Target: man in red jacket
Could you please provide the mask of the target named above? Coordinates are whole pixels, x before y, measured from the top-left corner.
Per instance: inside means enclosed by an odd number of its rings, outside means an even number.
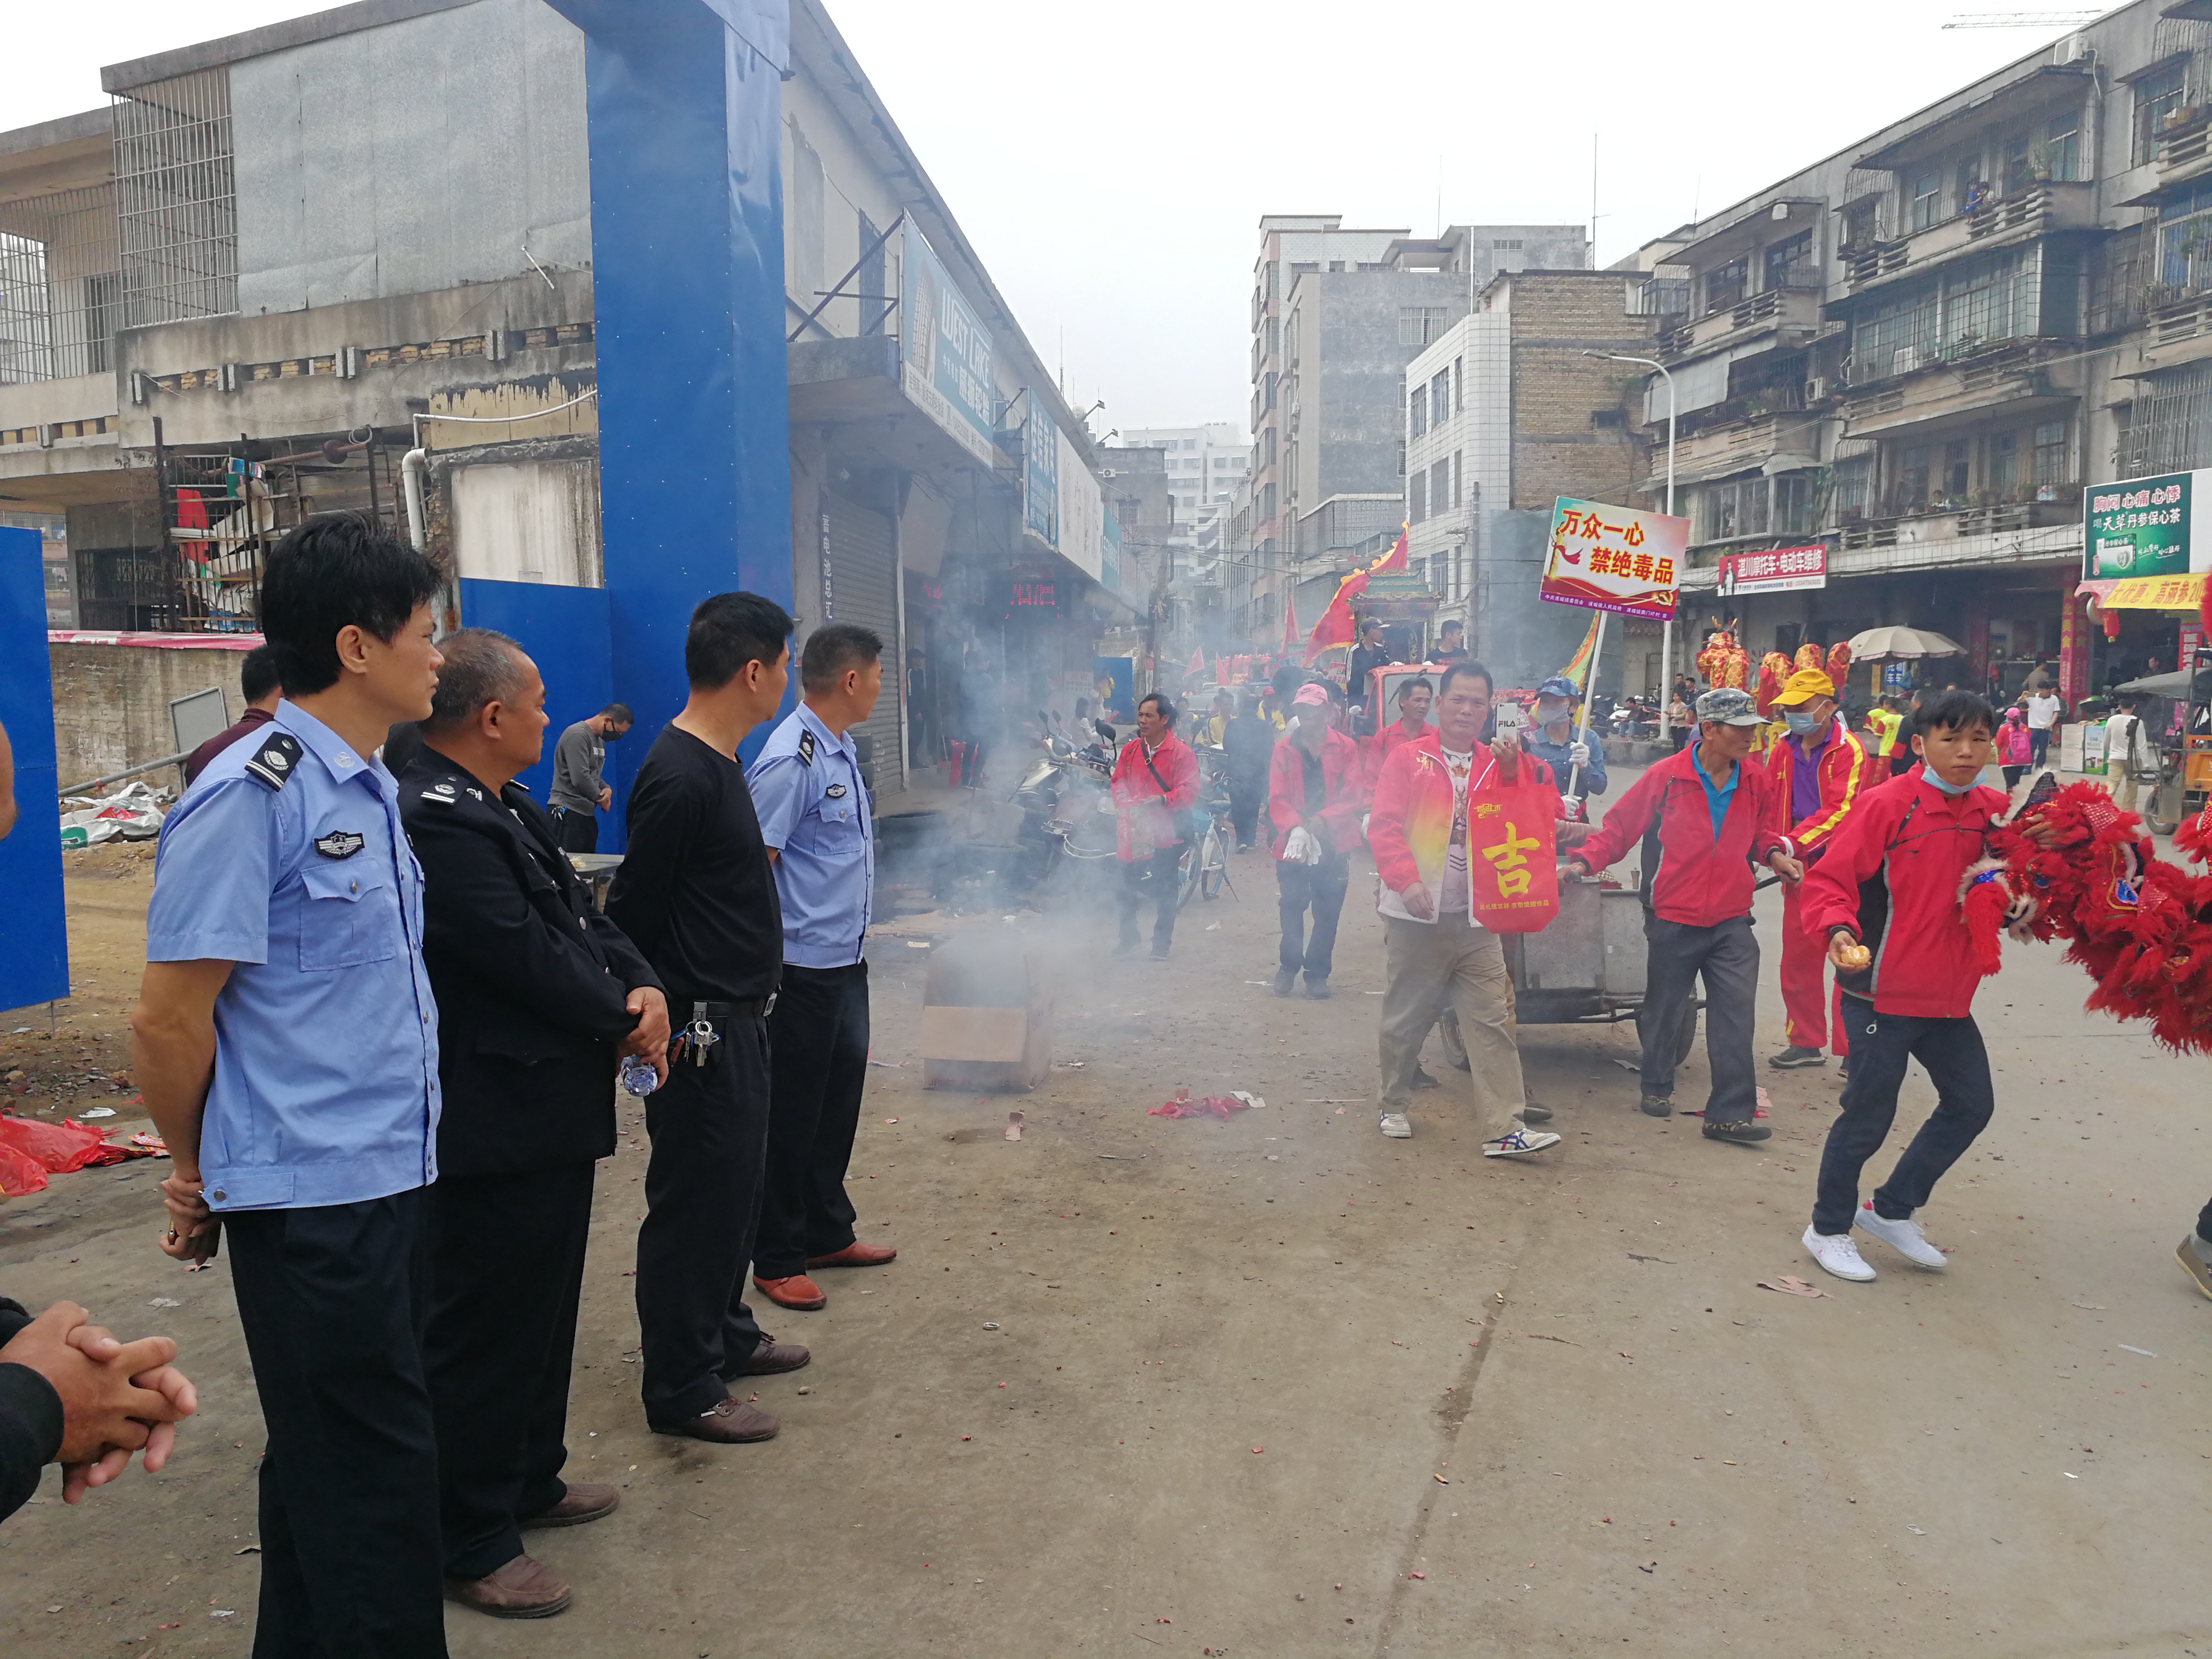
[[[1275,748],[1270,766],[1269,817],[1276,832],[1272,850],[1278,878],[1281,939],[1274,993],[1287,998],[1303,970],[1309,998],[1328,999],[1334,945],[1348,881],[1348,854],[1361,840],[1358,819],[1364,790],[1364,763],[1358,743],[1334,727],[1328,690],[1309,683],[1292,696],[1293,723],[1285,739]],[[1306,938],[1305,912],[1312,908],[1311,939]]]
[[[1422,1042],[1444,1006],[1455,1007],[1471,1064],[1470,1076],[1482,1117],[1486,1157],[1522,1158],[1559,1143],[1558,1134],[1524,1127],[1551,1116],[1550,1110],[1528,1100],[1515,1035],[1511,983],[1498,938],[1473,922],[1468,861],[1468,799],[1496,770],[1510,781],[1522,766],[1536,768],[1537,781],[1552,784],[1548,769],[1509,736],[1484,747],[1480,736],[1490,713],[1491,682],[1487,668],[1472,660],[1451,663],[1439,678],[1437,726],[1392,752],[1377,779],[1368,832],[1379,878],[1378,908],[1385,919],[1387,975],[1379,1036],[1382,1133],[1395,1139],[1412,1137],[1408,1109]],[[1580,839],[1588,826],[1560,822],[1559,839]]]
[[[1395,697],[1399,717],[1362,744],[1365,760],[1363,805],[1370,800],[1383,764],[1396,748],[1419,739],[1429,728],[1428,716],[1434,700],[1434,687],[1428,677],[1417,675],[1400,684]]]
[[[1801,669],[1792,674],[1774,704],[1789,729],[1767,756],[1777,828],[1783,833],[1792,855],[1809,868],[1815,864],[1868,783],[1876,781],[1863,745],[1838,715],[1834,684],[1819,669]],[[1792,886],[1784,892],[1780,981],[1787,1017],[1787,1047],[1769,1059],[1770,1066],[1784,1069],[1825,1066],[1828,1033],[1825,943],[1802,927],[1802,888]],[[1848,1063],[1849,1048],[1838,989],[1835,996],[1833,1051]]]
[[[1123,747],[1109,781],[1109,792],[1118,808],[1117,848],[1123,879],[1117,957],[1131,955],[1139,946],[1136,911],[1149,900],[1157,906],[1151,954],[1155,962],[1169,958],[1179,897],[1179,862],[1185,842],[1184,817],[1196,800],[1200,769],[1194,755],[1171,731],[1178,711],[1166,696],[1154,692],[1139,700],[1136,715],[1138,734]]]
[[[1683,750],[1650,766],[1607,813],[1600,829],[1570,857],[1585,875],[1605,870],[1640,842],[1645,842],[1644,882],[1647,897],[1648,982],[1642,1013],[1641,1110],[1656,1117],[1671,1113],[1678,1030],[1698,975],[1704,976],[1711,1089],[1705,1110],[1705,1137],[1735,1142],[1764,1140],[1771,1131],[1755,1121],[1757,1089],[1752,1050],[1759,953],[1750,921],[1754,864],[1765,863],[1791,884],[1803,874],[1771,821],[1771,779],[1748,759],[1761,720],[1748,693],[1717,687],[1696,700],[1700,735]],[[1644,838],[1656,824],[1656,848]]]
[[[1960,902],[1967,869],[1984,855],[1986,831],[2009,804],[2006,793],[1976,784],[1990,759],[1996,714],[1980,696],[1954,689],[1929,696],[1919,711],[1912,746],[1920,765],[1864,794],[1805,884],[1804,925],[1828,945],[1853,1031],[1850,1073],[1823,1153],[1814,1212],[1802,1243],[1822,1267],[1839,1278],[1864,1282],[1877,1275],[1859,1256],[1850,1230],[1855,1224],[1924,1268],[1942,1269],[1947,1258],[1926,1240],[1912,1215],[1990,1119],[1995,1102],[1986,1051],[1970,1006],[1980,978]],[[1857,1186],[1863,1165],[1887,1139],[1909,1059],[1917,1059],[1936,1087],[1938,1103],[1882,1186],[1862,1206]]]

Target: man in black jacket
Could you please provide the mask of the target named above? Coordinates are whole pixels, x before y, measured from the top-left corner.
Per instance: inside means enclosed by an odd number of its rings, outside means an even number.
[[[436,1422],[447,1595],[497,1617],[550,1617],[569,1605],[570,1587],[522,1550],[523,1528],[582,1524],[616,1508],[616,1488],[562,1482],[563,1435],[596,1160],[615,1151],[614,1075],[618,1054],[646,1055],[665,1078],[669,1027],[661,982],[619,928],[593,909],[545,810],[512,779],[539,759],[547,720],[538,670],[506,635],[471,628],[441,642],[444,665],[419,751],[400,784],[402,818],[424,874],[424,957],[441,1013],[440,1073],[444,1098],[428,1248],[429,1310],[422,1351]]]
[[[31,1498],[46,1463],[62,1464],[64,1501],[76,1504],[88,1488],[106,1483],[123,1472],[134,1449],[142,1449],[148,1470],[161,1468],[173,1444],[174,1421],[197,1410],[194,1388],[170,1363],[176,1346],[169,1338],[149,1338],[125,1345],[89,1322],[82,1307],[57,1302],[34,1318],[19,1303],[0,1296],[0,1520]]]

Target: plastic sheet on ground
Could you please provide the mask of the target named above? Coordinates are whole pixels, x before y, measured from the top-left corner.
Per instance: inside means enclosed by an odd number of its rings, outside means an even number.
[[[64,848],[79,848],[100,843],[111,839],[146,840],[158,836],[169,801],[168,794],[140,780],[133,780],[104,796],[66,798],[60,820]]]
[[[44,1188],[48,1176],[144,1157],[166,1156],[167,1151],[158,1137],[140,1132],[117,1141],[70,1118],[56,1124],[0,1114],[0,1195],[21,1197]]]

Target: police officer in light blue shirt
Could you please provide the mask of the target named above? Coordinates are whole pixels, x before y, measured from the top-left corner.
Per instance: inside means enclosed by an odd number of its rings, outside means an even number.
[[[882,1265],[896,1257],[895,1248],[857,1240],[855,1212],[844,1189],[864,1086],[869,1038],[867,967],[862,953],[872,888],[874,854],[871,805],[850,729],[871,714],[882,685],[881,640],[872,630],[850,624],[827,623],[810,635],[801,656],[802,702],[775,728],[746,775],[775,867],[784,927],[784,972],[770,1021],[771,1098],[767,1169],[754,1259],[755,1282],[764,1296],[787,1307],[818,1310],[827,1300],[811,1273],[817,1268]]]
[[[272,721],[214,760],[168,816],[159,843],[134,1060],[144,1099],[173,1155],[165,1252],[205,1261],[228,1234],[234,1291],[268,1433],[258,1477],[262,1580],[256,1650],[322,1653],[336,1632],[361,1656],[444,1655],[440,1519],[433,1421],[417,1342],[416,1246],[440,1116],[436,1009],[422,955],[422,877],[402,830],[393,778],[372,756],[390,726],[428,714],[441,659],[430,636],[438,573],[428,559],[361,518],[312,519],[270,555],[262,576],[262,620],[286,693]]]

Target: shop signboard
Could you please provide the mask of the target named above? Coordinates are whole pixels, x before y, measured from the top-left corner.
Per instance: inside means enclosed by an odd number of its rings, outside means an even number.
[[[901,385],[903,394],[986,465],[996,465],[993,340],[910,218],[902,226],[901,294]]]
[[[1056,441],[1056,547],[1062,557],[1094,581],[1101,579],[1104,512],[1100,485],[1079,451],[1055,425],[1053,434]]]
[[[1109,510],[1102,514],[1101,568],[1098,580],[1103,588],[1117,599],[1124,598],[1122,530],[1117,512]]]
[[[1029,408],[1024,449],[1024,531],[1048,547],[1057,545],[1058,492],[1060,434],[1055,421],[1038,404],[1034,390],[1026,393]]]
[[[1658,621],[1673,617],[1676,610],[1678,576],[1685,561],[1689,520],[1654,512],[1559,497],[1539,595],[1547,601]]]
[[[2085,494],[2084,580],[2172,576],[2212,570],[2212,524],[2199,532],[2193,517],[2212,489],[2212,469],[2147,477],[2094,486]]]
[[[1826,588],[1827,547],[1819,544],[1748,552],[1724,552],[1719,556],[1717,596],[1731,598]]]

